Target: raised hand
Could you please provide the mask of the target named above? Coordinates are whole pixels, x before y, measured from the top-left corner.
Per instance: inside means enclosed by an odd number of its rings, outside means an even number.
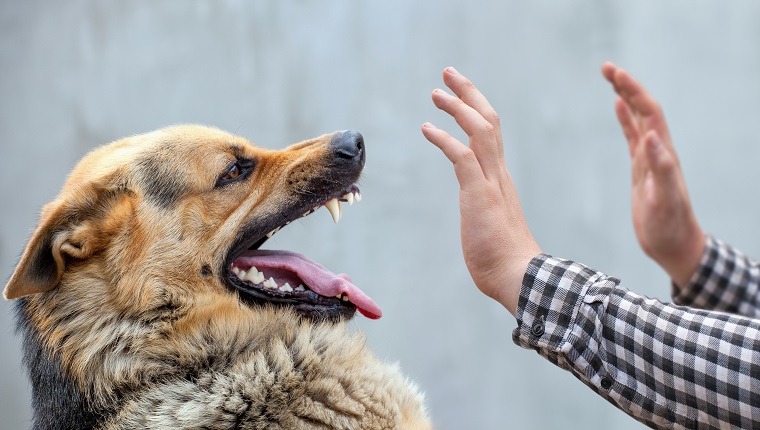
[[[659,264],[670,276],[676,285],[682,286],[687,283],[698,265],[704,251],[706,240],[705,235],[697,221],[690,202],[685,181],[677,155],[673,145],[662,108],[643,86],[624,70],[608,62],[602,66],[602,74],[612,85],[619,97],[615,104],[616,113],[627,141],[632,162],[632,212],[634,227],[638,240],[645,253]]]
[[[514,315],[524,273],[531,259],[541,251],[527,226],[514,185],[505,164],[501,130],[498,116],[487,100],[469,80],[450,67],[443,71],[443,81],[454,93],[456,97],[439,89],[433,90],[432,98],[435,105],[452,116],[469,138],[469,147],[460,142],[445,131],[425,122],[422,128],[423,135],[441,150],[452,163],[460,186],[461,239],[465,262],[476,285],[482,292],[500,302]]]

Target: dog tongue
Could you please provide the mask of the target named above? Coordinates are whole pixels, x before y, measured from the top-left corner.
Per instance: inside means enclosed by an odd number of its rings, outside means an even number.
[[[247,266],[255,266],[261,271],[267,268],[283,269],[295,273],[311,290],[320,295],[328,297],[334,297],[341,294],[346,294],[348,300],[354,304],[364,316],[373,319],[379,319],[382,315],[381,309],[376,303],[352,283],[348,275],[342,274],[336,275],[320,264],[315,262],[300,254],[287,251],[265,250],[248,250],[235,260]]]

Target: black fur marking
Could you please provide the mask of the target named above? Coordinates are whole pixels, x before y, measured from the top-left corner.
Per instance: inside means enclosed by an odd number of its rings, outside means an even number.
[[[210,266],[206,264],[205,264],[201,267],[200,272],[201,276],[206,277],[211,277],[213,274],[213,272]]]
[[[168,163],[163,160],[161,156],[156,156],[155,153],[152,157],[146,156],[137,161],[137,167],[145,195],[153,202],[163,208],[171,208],[178,199],[185,193],[186,185],[182,182],[181,177],[178,173],[166,167]]]
[[[78,388],[72,379],[65,375],[61,367],[60,358],[55,356],[43,346],[39,339],[39,333],[30,320],[27,310],[27,301],[24,297],[16,302],[17,331],[23,335],[23,361],[28,370],[32,385],[32,400],[33,416],[32,429],[36,430],[77,429],[87,429],[95,427],[114,414],[117,404],[112,404],[112,409],[95,411],[88,403],[85,395]]]

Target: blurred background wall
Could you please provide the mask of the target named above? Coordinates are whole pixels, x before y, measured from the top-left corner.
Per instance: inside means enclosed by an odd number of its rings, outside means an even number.
[[[277,148],[333,130],[351,128],[364,133],[369,155],[361,186],[365,200],[349,209],[337,227],[324,210],[280,232],[267,246],[299,250],[335,270],[346,272],[384,308],[384,318],[376,322],[357,317],[354,325],[367,333],[370,345],[381,358],[400,361],[405,372],[423,387],[437,429],[636,429],[642,426],[598,397],[570,375],[511,342],[515,318],[477,291],[466,272],[459,247],[457,185],[450,163],[418,131],[426,120],[453,131],[456,125],[431,105],[430,91],[441,85],[440,72],[451,64],[474,80],[501,115],[505,126],[506,156],[533,232],[545,252],[575,260],[622,278],[624,286],[643,294],[669,300],[669,280],[640,252],[630,222],[628,153],[613,113],[613,93],[598,71],[607,58],[627,68],[648,86],[664,105],[702,227],[759,259],[760,205],[756,183],[760,180],[760,2],[751,1],[497,0],[329,0],[109,1],[1,0],[0,13],[0,277],[7,281],[43,206],[55,196],[68,171],[89,149],[117,138],[177,123],[208,123],[247,137],[260,145]],[[29,388],[21,367],[10,302],[0,303],[0,428],[27,428],[29,421]]]

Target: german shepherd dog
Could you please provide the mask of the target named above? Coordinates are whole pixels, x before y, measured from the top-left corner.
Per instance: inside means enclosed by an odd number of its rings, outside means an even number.
[[[367,350],[364,338],[345,326],[357,310],[369,318],[380,318],[380,308],[344,275],[338,275],[297,253],[258,249],[281,228],[325,205],[338,221],[342,202],[360,200],[357,182],[365,162],[364,140],[358,132],[342,131],[298,143],[280,151],[265,150],[221,130],[198,126],[177,126],[117,141],[92,151],[73,170],[57,198],[43,208],[40,221],[4,291],[6,299],[16,299],[18,329],[24,338],[24,358],[32,383],[34,429],[186,429],[426,429],[431,427],[418,389],[401,375],[396,365],[383,364]]]

